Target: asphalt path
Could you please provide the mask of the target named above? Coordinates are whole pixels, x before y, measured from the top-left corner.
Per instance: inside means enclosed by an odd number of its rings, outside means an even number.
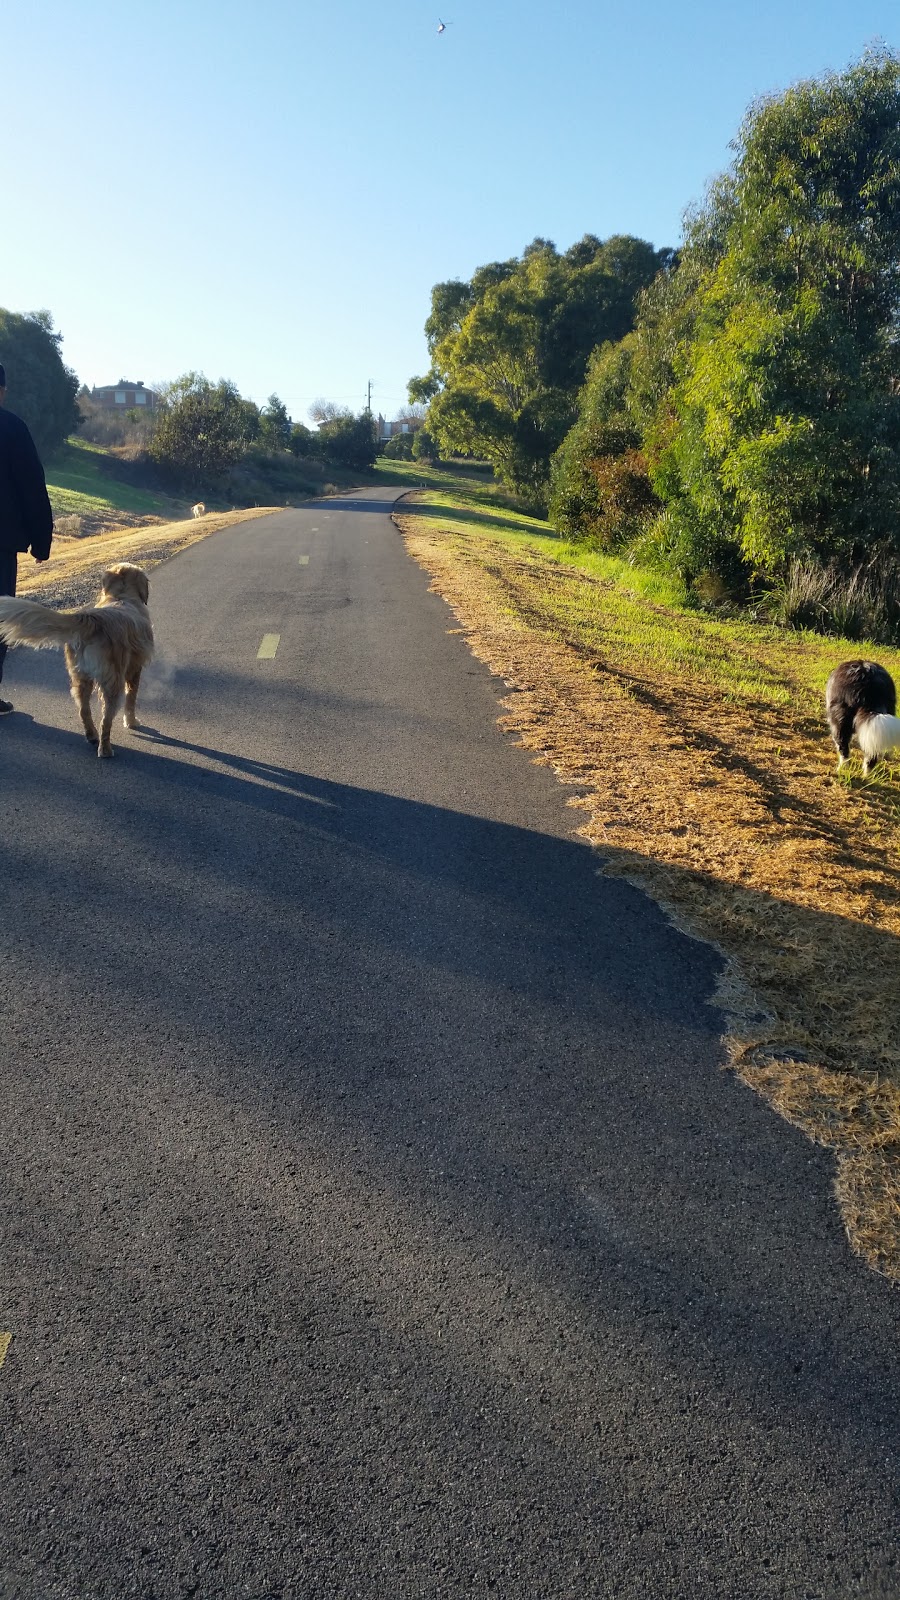
[[[389,519],[390,494],[368,491],[220,531],[152,573],[151,601],[160,653],[144,684],[141,733],[116,732],[117,759],[100,763],[79,734],[59,655],[15,653],[4,683],[18,710],[0,724],[2,1109],[0,1329],[12,1335],[0,1373],[0,1592],[5,1600],[327,1600],[496,1595],[503,1600],[747,1600],[899,1595],[897,1494],[900,1296],[850,1255],[831,1192],[832,1163],[722,1069],[712,952],[675,931],[646,897],[598,871],[598,858],[576,838],[565,790],[495,726],[502,687],[473,658]]]

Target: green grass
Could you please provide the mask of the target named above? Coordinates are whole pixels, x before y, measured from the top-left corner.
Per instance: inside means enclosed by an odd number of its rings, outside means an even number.
[[[507,509],[518,515],[528,515],[519,499],[494,480],[492,470],[485,462],[456,462],[438,465],[393,460],[379,456],[373,469],[376,478],[392,484],[402,484],[411,489],[426,488],[449,494],[459,503],[482,507]],[[549,525],[538,518],[528,517],[535,527],[549,529]]]
[[[147,516],[168,516],[172,514],[173,501],[168,497],[123,481],[110,470],[108,453],[98,447],[79,440],[70,440],[46,467],[47,485],[54,512],[58,514],[108,517],[118,511]]]

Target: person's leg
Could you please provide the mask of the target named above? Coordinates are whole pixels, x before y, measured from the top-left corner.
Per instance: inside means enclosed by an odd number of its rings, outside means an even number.
[[[14,551],[10,552],[0,550],[0,595],[14,595],[16,589],[17,567],[17,557]],[[2,682],[4,661],[7,651],[7,646],[0,639],[0,682]],[[0,694],[0,714],[8,713],[13,709],[11,703],[7,701]]]

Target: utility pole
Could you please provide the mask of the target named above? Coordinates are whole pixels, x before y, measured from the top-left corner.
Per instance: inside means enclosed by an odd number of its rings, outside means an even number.
[[[371,413],[371,403],[372,381],[369,379],[367,389],[367,404],[366,408],[367,412]]]

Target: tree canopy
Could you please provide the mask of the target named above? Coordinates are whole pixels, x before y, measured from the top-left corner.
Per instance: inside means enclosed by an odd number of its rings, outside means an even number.
[[[151,456],[187,487],[196,488],[221,478],[259,435],[259,414],[256,405],[242,397],[234,384],[223,378],[214,385],[200,373],[189,372],[167,386],[160,396],[158,424],[149,448]]]
[[[372,466],[376,458],[377,448],[374,422],[370,412],[364,411],[356,417],[350,411],[337,411],[319,426],[317,441],[317,447],[326,460],[354,471],[364,471]]]
[[[900,362],[900,58],[879,49],[846,71],[802,84],[752,107],[741,130],[734,173],[734,212],[720,259],[706,276],[691,344],[677,370],[672,402],[679,423],[662,464],[670,495],[700,526],[712,522],[728,529],[750,567],[771,569],[792,554],[858,559],[877,546],[898,543],[897,507],[900,490]]]
[[[712,186],[704,204],[687,217],[683,245],[639,297],[637,323],[618,356],[599,356],[581,395],[579,420],[554,461],[554,515],[569,534],[592,538],[615,527],[630,540],[634,530],[608,519],[596,496],[614,482],[620,455],[648,475],[640,550],[678,569],[690,581],[710,570],[745,588],[799,559],[853,569],[900,546],[900,56],[878,47],[841,73],[829,73],[751,105],[736,142],[733,166]]]
[[[285,405],[273,392],[260,414],[259,423],[260,440],[266,448],[274,452],[290,449],[292,437],[292,421]]]
[[[672,254],[626,235],[604,241],[589,235],[562,255],[549,240],[535,239],[520,258],[479,268],[468,284],[456,280],[434,286],[426,333],[432,364],[429,373],[409,383],[411,400],[429,400],[428,427],[442,449],[480,455],[492,462],[500,478],[517,489],[540,496],[547,486],[550,459],[575,419],[577,397],[593,349],[601,342],[620,339],[633,327],[636,297]]]
[[[52,316],[47,310],[24,315],[0,308],[0,364],[5,367],[7,383],[7,407],[26,421],[40,454],[47,456],[58,450],[81,420],[77,404],[78,380],[73,371],[64,364],[60,351],[62,334],[54,330]]]

